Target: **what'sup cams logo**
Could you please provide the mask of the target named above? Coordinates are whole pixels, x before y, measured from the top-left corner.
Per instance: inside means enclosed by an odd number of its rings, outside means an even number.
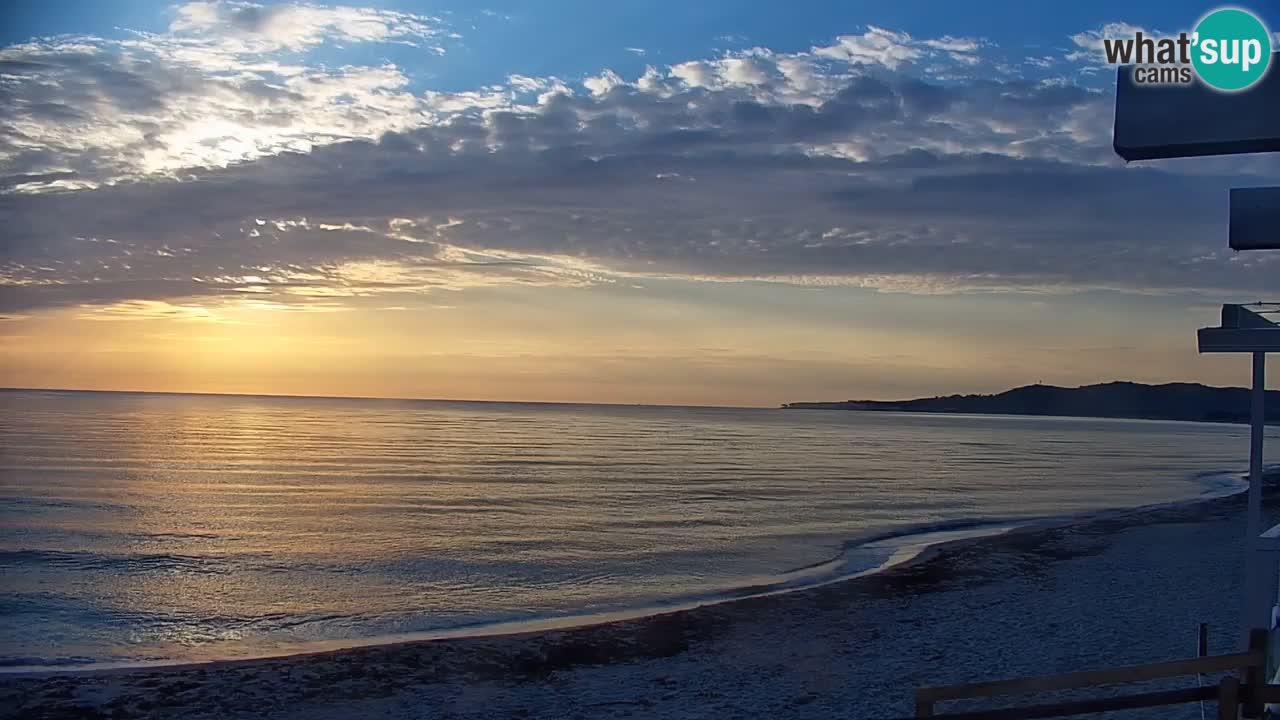
[[[1203,17],[1190,34],[1184,32],[1175,37],[1153,38],[1139,31],[1132,37],[1103,38],[1103,47],[1108,63],[1114,65],[1134,65],[1132,80],[1137,84],[1190,84],[1196,75],[1207,85],[1220,91],[1231,92],[1244,90],[1256,84],[1266,73],[1272,57],[1271,33],[1258,17],[1248,11],[1236,8],[1221,8]]]

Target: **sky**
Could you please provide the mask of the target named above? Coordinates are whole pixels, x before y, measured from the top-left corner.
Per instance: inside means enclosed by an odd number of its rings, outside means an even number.
[[[39,1],[0,8],[0,386],[621,403],[737,405],[996,391],[1031,382],[1075,385],[1116,379],[1246,384],[1245,358],[1196,354],[1194,329],[1216,323],[1219,304],[1273,298],[1280,287],[1280,254],[1227,249],[1226,190],[1280,181],[1280,157],[1263,155],[1123,164],[1111,150],[1114,72],[1101,53],[1101,37],[1186,31],[1216,5],[1175,0],[941,3],[919,0],[844,2],[373,2],[362,5]],[[1280,5],[1238,4],[1280,29]]]

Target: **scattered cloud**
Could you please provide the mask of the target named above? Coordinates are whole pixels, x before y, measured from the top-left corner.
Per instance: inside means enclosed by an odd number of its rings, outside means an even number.
[[[327,7],[309,4],[261,5],[256,3],[216,0],[211,2],[191,2],[178,6],[169,30],[172,35],[166,42],[208,48],[212,37],[218,51],[246,55],[256,55],[284,50],[303,50],[326,41],[374,42],[397,42],[444,52],[435,43],[442,34],[440,20],[431,17],[388,10],[342,6]]]
[[[606,94],[614,88],[624,84],[624,82],[619,75],[611,70],[606,69],[599,75],[587,77],[583,82],[584,87],[593,95],[598,96]]]
[[[855,63],[879,65],[892,69],[904,64],[940,56],[965,64],[976,64],[979,58],[974,54],[989,43],[980,39],[949,36],[925,39],[918,39],[905,32],[895,31],[869,25],[863,34],[838,36],[834,44],[814,49],[815,54]]]
[[[135,33],[121,41],[84,36],[43,39],[0,49],[0,192],[81,189],[146,175],[180,177],[183,170],[219,167],[285,152],[306,152],[317,146],[354,138],[372,138],[427,123],[432,109],[407,89],[407,74],[395,65],[307,65],[295,53],[325,43],[407,43],[440,52],[446,35],[436,19],[392,11],[306,5],[265,6],[228,2],[197,2],[179,6],[168,33]]]
[[[449,34],[433,18],[351,9],[218,3],[182,6],[169,33],[120,42],[64,37],[0,49],[0,219],[11,234],[0,260],[0,310],[6,317],[53,307],[82,307],[105,316],[182,317],[186,309],[236,302],[262,308],[333,310],[366,301],[382,308],[414,306],[420,296],[490,285],[585,285],[671,278],[710,282],[765,281],[921,293],[990,292],[1055,293],[1105,288],[1141,293],[1265,289],[1280,268],[1274,258],[1230,255],[1221,241],[1221,204],[1227,188],[1276,175],[1274,158],[1126,169],[1111,155],[1109,91],[1045,73],[1060,62],[1045,54],[1010,62],[980,38],[920,38],[878,26],[796,54],[756,47],[647,69],[632,78],[606,68],[579,81],[512,75],[504,83],[461,92],[413,91],[409,71],[392,65],[307,65],[290,53],[336,42],[439,42]],[[1114,24],[1071,38],[1080,54],[1099,38],[1132,27]],[[987,71],[1011,63],[1039,74]]]
[[[159,300],[128,300],[97,306],[89,306],[79,315],[81,319],[104,321],[146,319],[158,319],[215,322],[219,321],[216,313],[205,307],[192,304],[175,304]]]
[[[911,36],[906,33],[887,30],[871,26],[866,32],[860,35],[845,35],[837,37],[835,44],[817,49],[816,53],[823,56],[859,63],[873,63],[893,69],[901,64],[919,59],[923,54],[918,43],[913,42]]]
[[[922,41],[925,46],[939,50],[957,53],[972,53],[978,50],[981,46],[981,42],[971,38],[963,38],[948,36],[935,39],[929,39]]]
[[[1104,39],[1133,38],[1138,31],[1145,35],[1156,37],[1163,35],[1158,32],[1152,32],[1138,26],[1123,22],[1109,22],[1097,28],[1076,33],[1070,38],[1074,47],[1066,53],[1065,58],[1070,61],[1104,65],[1108,64],[1104,49]]]

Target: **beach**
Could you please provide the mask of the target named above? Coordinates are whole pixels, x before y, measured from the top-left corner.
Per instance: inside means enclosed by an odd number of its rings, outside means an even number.
[[[0,218],[0,720],[837,720],[986,720],[1202,697],[1221,700],[1106,715],[1167,720],[1280,713],[1280,386],[1265,361],[1280,352],[1279,198],[1280,0],[1211,9],[1175,3],[1000,3],[474,3],[455,0],[185,0],[118,3],[72,0],[0,4]],[[1161,675],[1191,668],[1240,671],[1088,689],[1088,681]],[[1060,685],[1072,689],[1022,697],[936,699]]]
[[[1169,659],[1194,655],[1198,623],[1209,623],[1211,652],[1230,652],[1239,638],[1238,614],[1243,571],[1244,495],[1233,496],[948,544],[882,573],[808,590],[722,603],[657,616],[550,632],[416,642],[252,661],[0,678],[0,717],[9,718],[585,718],[604,717],[719,718],[762,714],[780,718],[885,718],[910,716],[914,687]],[[1161,718],[1199,717],[1197,706],[1158,710]],[[1268,497],[1268,510],[1276,511],[1280,498]]]

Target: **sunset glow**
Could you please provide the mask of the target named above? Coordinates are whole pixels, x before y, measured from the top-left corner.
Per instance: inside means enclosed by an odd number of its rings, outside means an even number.
[[[12,36],[0,59],[16,68],[0,122],[13,140],[0,148],[5,235],[0,280],[3,385],[33,387],[773,406],[792,400],[993,391],[1032,381],[1075,384],[1109,380],[1240,382],[1242,363],[1198,357],[1191,330],[1215,322],[1219,302],[1274,291],[1280,264],[1269,254],[1235,255],[1221,241],[1225,188],[1274,180],[1280,167],[1268,156],[1122,165],[1109,148],[1112,89],[1100,41],[1136,28],[1080,9],[1012,33],[951,18],[943,29],[922,12],[825,24],[822,37],[797,27],[769,37],[635,38],[585,60],[538,54],[538,64],[502,50],[503,42],[532,41],[532,15],[494,11],[436,14],[406,9],[192,2],[142,16],[128,33],[38,34]]]

